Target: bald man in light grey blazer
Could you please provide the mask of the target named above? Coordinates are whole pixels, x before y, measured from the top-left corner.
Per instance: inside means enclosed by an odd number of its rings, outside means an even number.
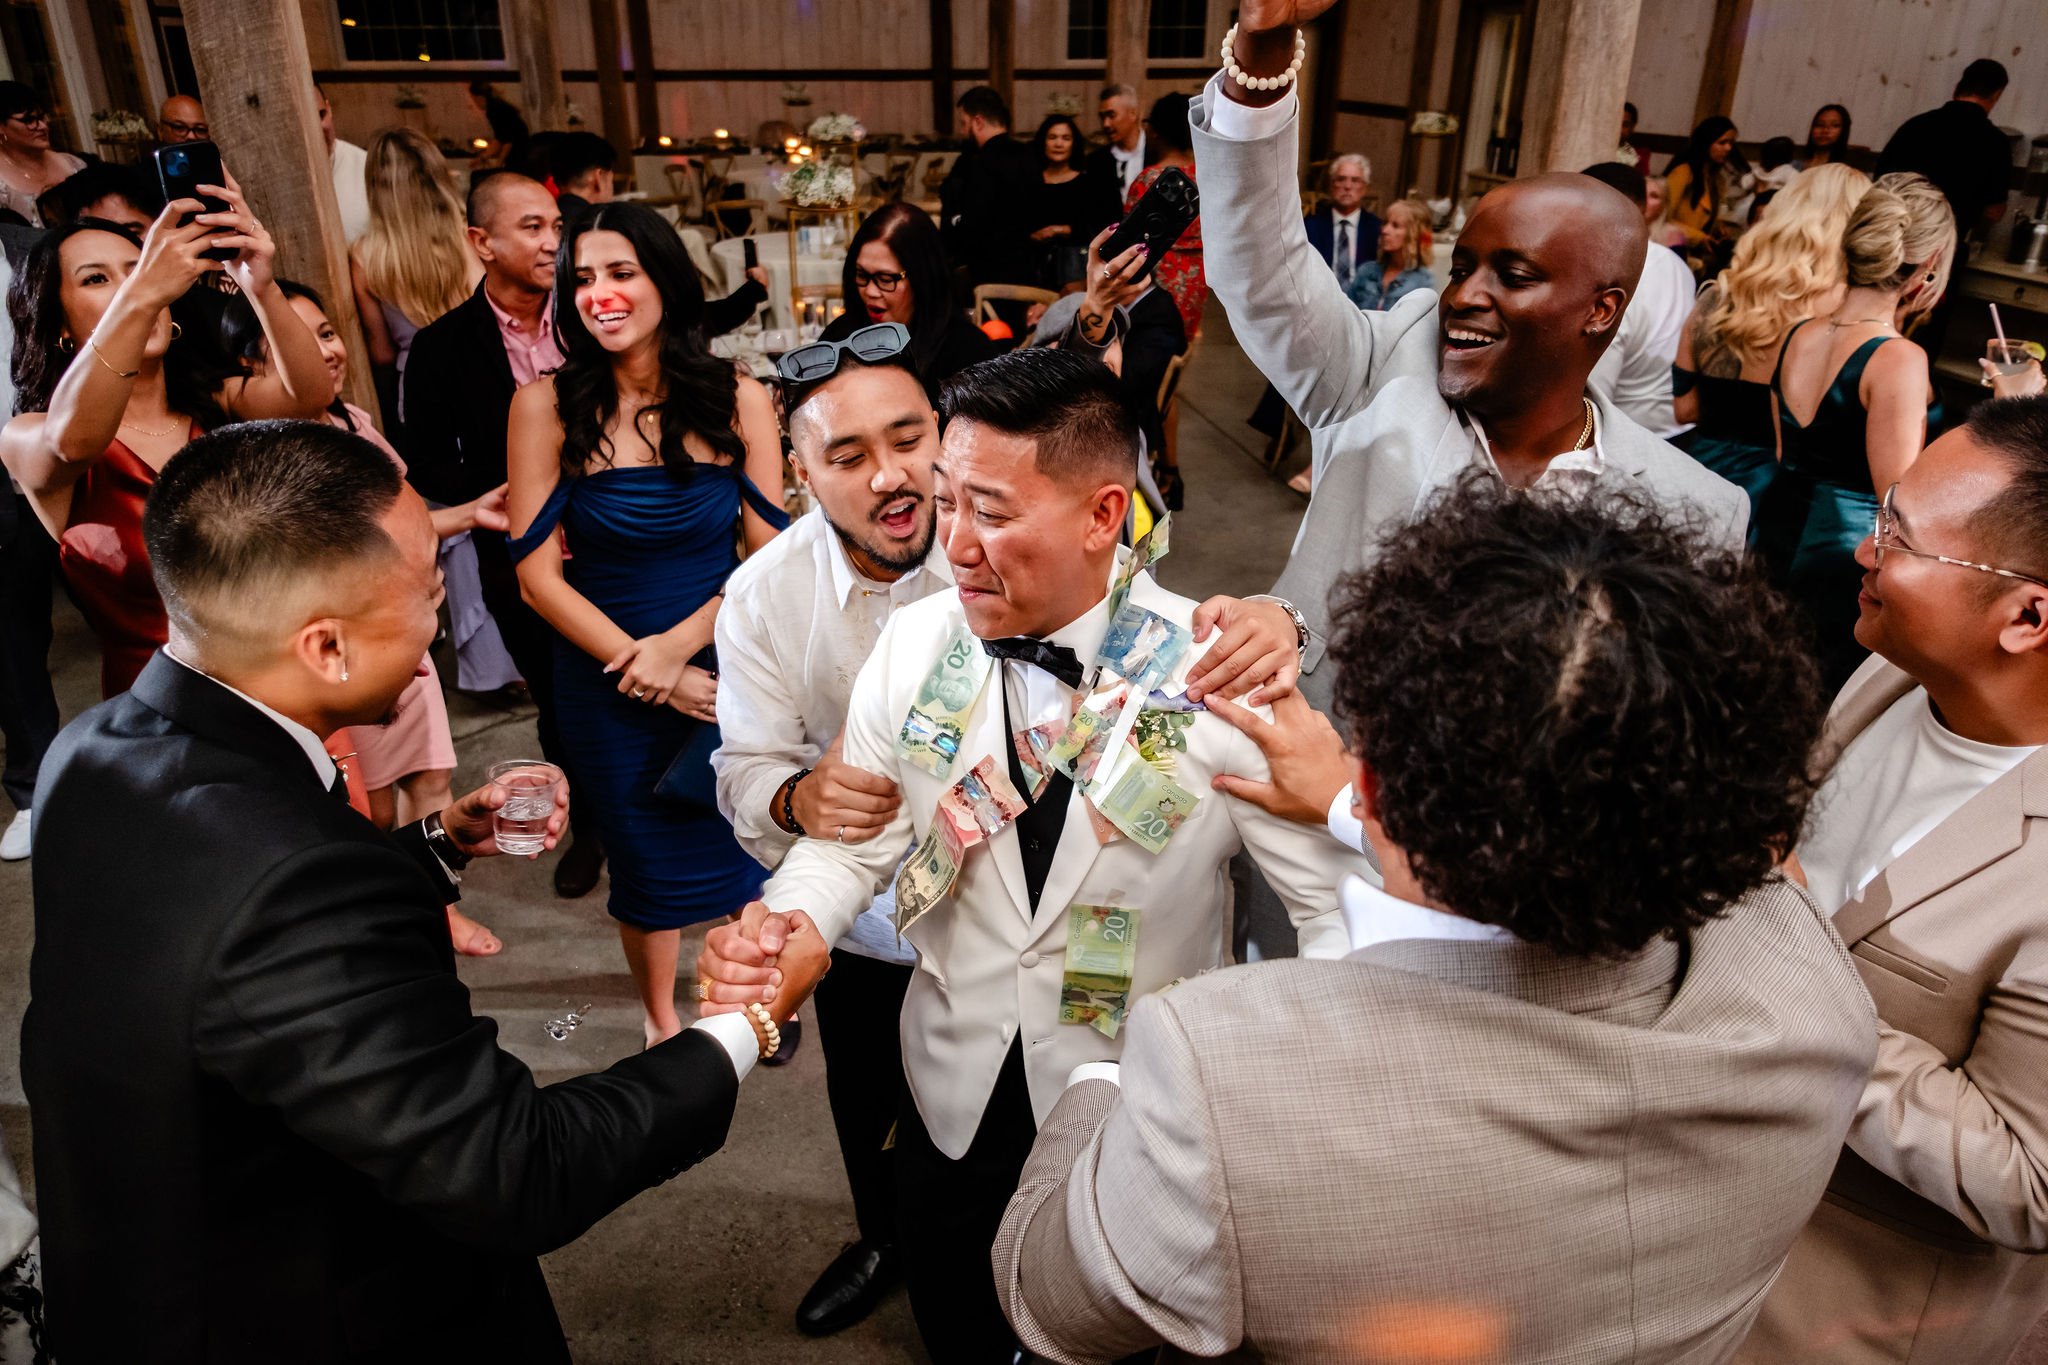
[[[1355,308],[1308,240],[1298,208],[1298,101],[1291,91],[1263,108],[1217,78],[1190,112],[1201,179],[1206,276],[1246,354],[1283,395],[1314,436],[1316,492],[1275,592],[1301,609],[1312,632],[1299,689],[1319,708],[1328,709],[1331,685],[1323,660],[1331,585],[1372,557],[1382,534],[1469,468],[1491,468],[1512,485],[1575,483],[1632,489],[1656,503],[1687,509],[1721,544],[1741,545],[1748,505],[1738,489],[1642,428],[1587,387],[1587,377],[1614,334],[1644,263],[1644,228],[1625,197],[1584,176],[1545,176],[1497,189],[1482,200],[1460,238],[1447,295],[1419,291],[1383,313]]]

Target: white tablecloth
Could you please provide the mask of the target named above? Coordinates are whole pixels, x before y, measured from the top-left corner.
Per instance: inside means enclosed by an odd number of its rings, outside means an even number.
[[[796,324],[790,305],[791,283],[789,276],[789,235],[785,231],[757,235],[750,239],[729,239],[713,243],[711,251],[721,270],[728,294],[743,281],[745,269],[743,240],[756,242],[759,263],[770,275],[770,326],[792,329]],[[838,285],[842,282],[844,257],[842,253],[828,255],[805,255],[799,258],[798,283],[804,285]]]

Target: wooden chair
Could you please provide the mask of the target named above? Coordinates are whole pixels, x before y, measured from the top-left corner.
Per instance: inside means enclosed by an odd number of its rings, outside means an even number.
[[[704,185],[697,166],[671,163],[663,168],[669,184],[669,195],[666,202],[675,206],[679,223],[701,221],[703,215]]]
[[[991,284],[974,287],[973,306],[972,320],[977,327],[998,316],[993,304],[1000,301],[1023,302],[1027,307],[1034,303],[1052,304],[1061,296],[1055,291],[1028,286],[1004,284]]]
[[[768,230],[768,205],[766,201],[755,199],[706,199],[707,220],[714,233],[715,240],[760,235]],[[744,226],[736,228],[729,223],[727,214],[745,212],[747,216]]]

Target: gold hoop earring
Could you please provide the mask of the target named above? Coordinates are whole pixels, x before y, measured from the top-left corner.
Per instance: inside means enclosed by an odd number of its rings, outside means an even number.
[[[56,343],[58,350],[67,355],[73,354],[76,349],[76,342],[68,336],[60,336]]]
[[[182,329],[179,323],[174,319],[171,323],[171,339],[174,343],[182,337]]]

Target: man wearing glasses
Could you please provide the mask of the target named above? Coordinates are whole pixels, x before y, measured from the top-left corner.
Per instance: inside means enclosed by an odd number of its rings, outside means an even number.
[[[1864,570],[1855,638],[1874,652],[1837,697],[1821,753],[1827,770],[1795,864],[1850,951],[1881,1018],[1877,1061],[1824,1201],[1794,1248],[1741,1359],[1755,1361],[2002,1363],[2048,1306],[2048,962],[2048,590],[2048,398],[1989,401],[1926,450],[1892,489],[1857,557]]]
[[[158,141],[165,145],[209,140],[210,132],[202,105],[199,100],[189,95],[175,94],[166,99],[161,107],[158,122]]]

